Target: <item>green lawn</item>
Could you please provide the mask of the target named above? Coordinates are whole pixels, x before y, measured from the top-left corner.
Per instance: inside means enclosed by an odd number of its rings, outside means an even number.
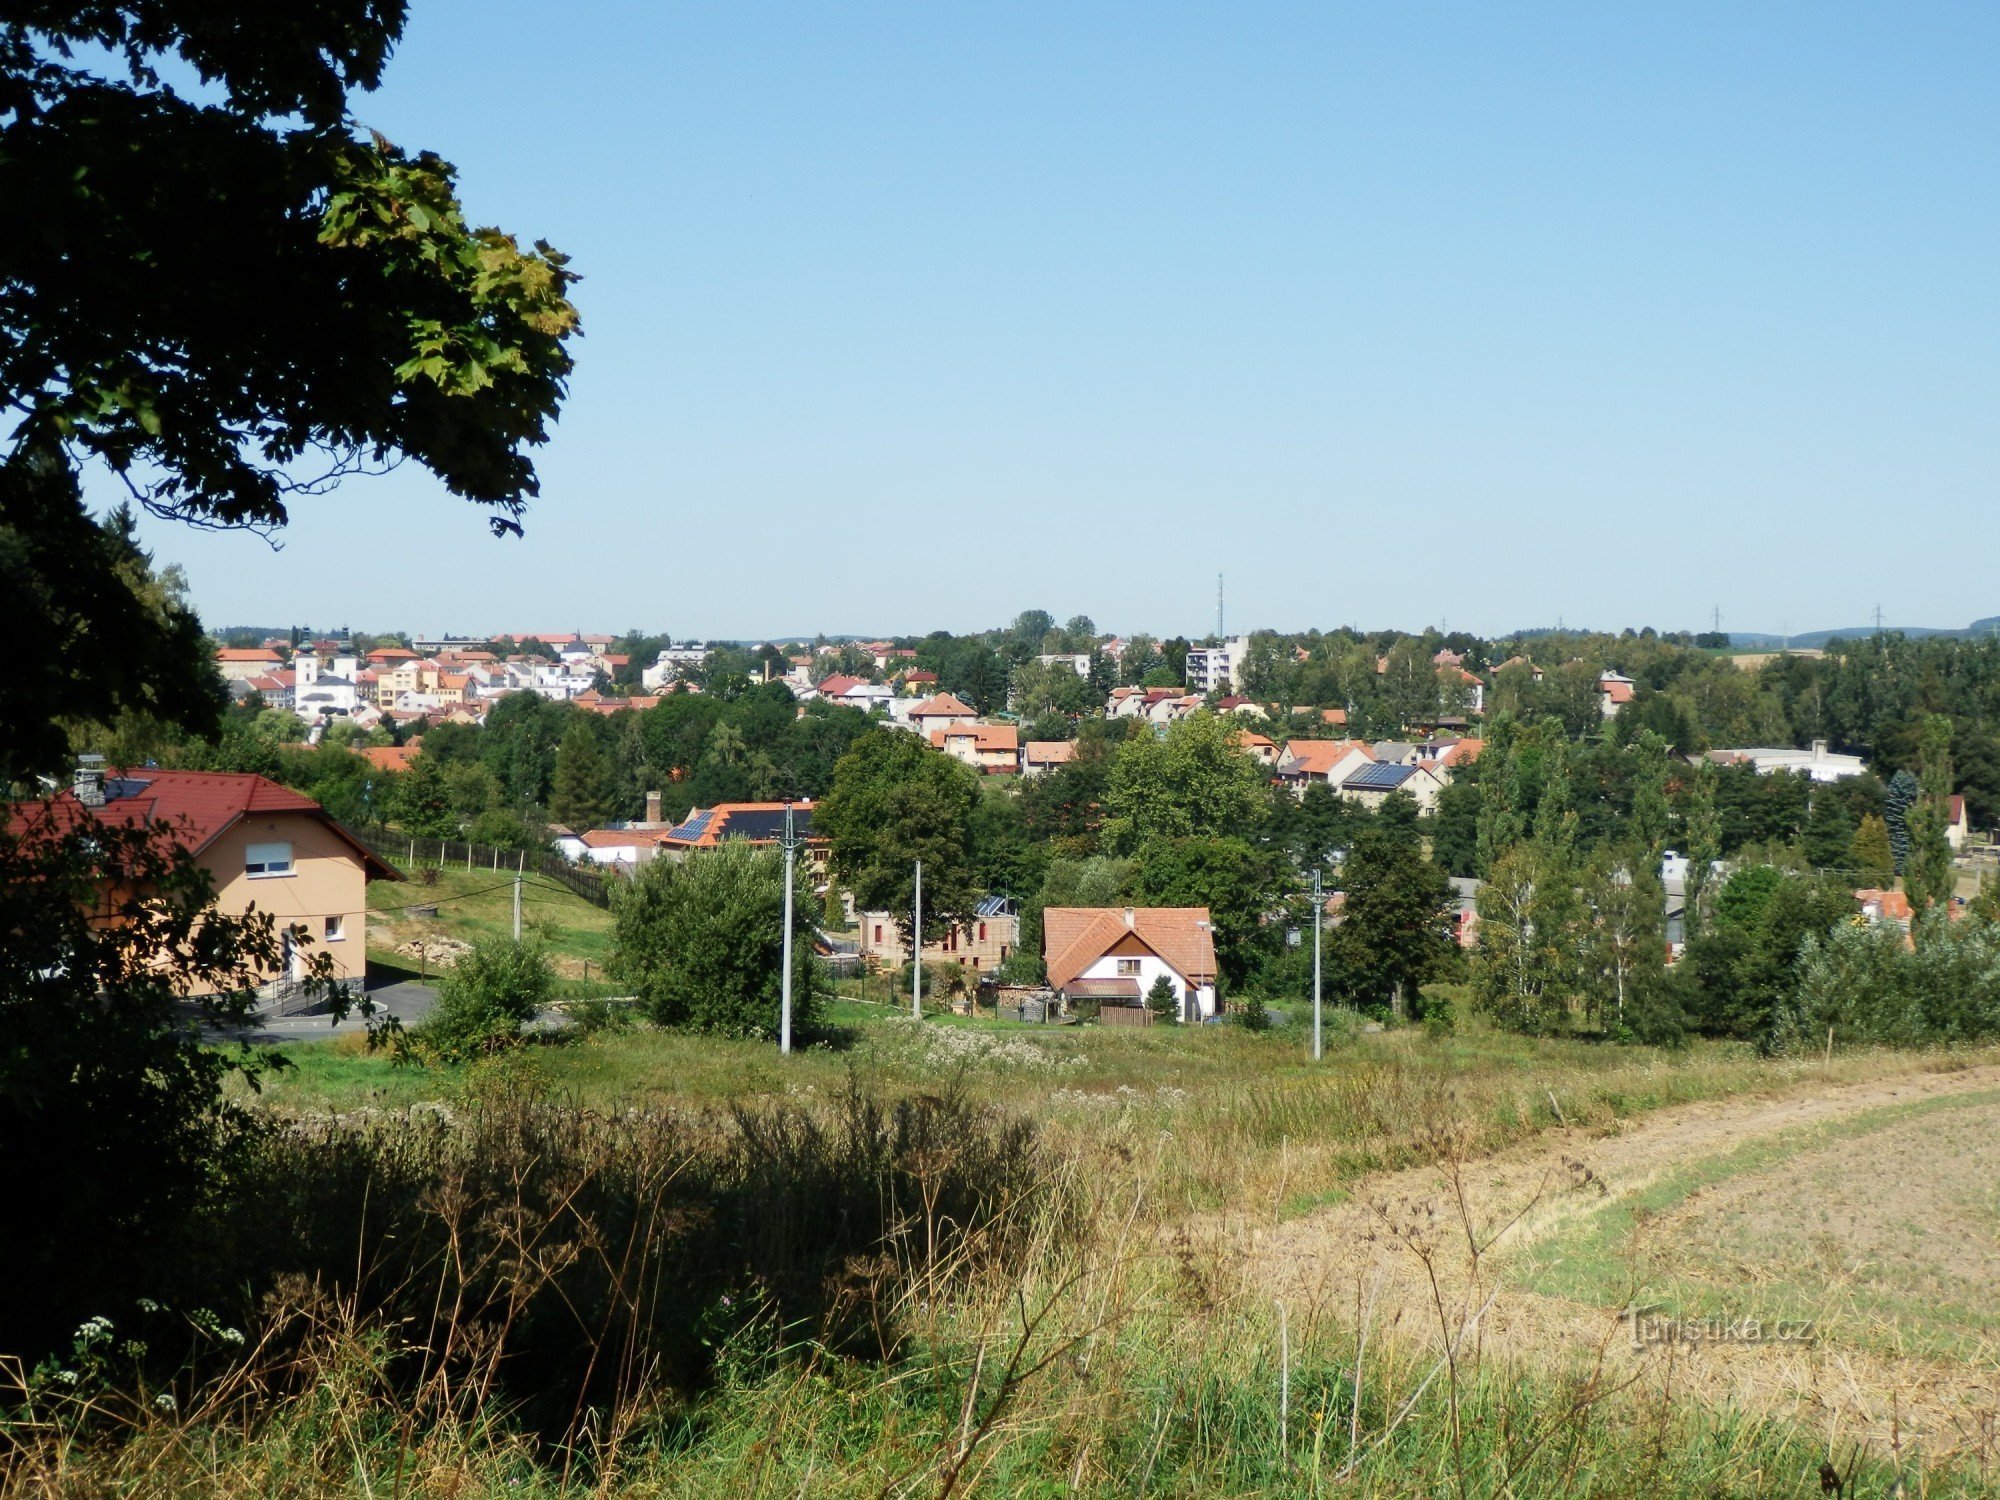
[[[397,946],[422,937],[444,937],[466,942],[512,935],[513,878],[508,872],[462,868],[437,870],[435,882],[427,885],[418,873],[407,871],[404,882],[374,881],[368,886],[370,964],[416,969],[415,959],[394,951]],[[523,936],[539,938],[546,946],[565,979],[601,978],[611,949],[612,915],[546,877],[531,873],[522,877]],[[414,908],[435,904],[436,917],[418,915]]]

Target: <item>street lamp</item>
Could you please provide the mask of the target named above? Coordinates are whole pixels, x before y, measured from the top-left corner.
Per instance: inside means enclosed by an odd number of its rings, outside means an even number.
[[[792,1049],[793,917],[794,909],[793,879],[796,851],[803,841],[795,831],[792,795],[784,795],[784,830],[779,843],[784,852],[784,888],[782,950],[780,1039],[781,1055],[788,1055]]]

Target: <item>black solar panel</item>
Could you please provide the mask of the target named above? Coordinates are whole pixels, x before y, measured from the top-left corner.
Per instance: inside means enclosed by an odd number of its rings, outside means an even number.
[[[1342,786],[1360,790],[1391,790],[1402,785],[1414,772],[1414,767],[1382,762],[1375,762],[1361,768],[1347,778]]]
[[[705,834],[713,815],[712,810],[703,810],[692,814],[686,821],[669,831],[669,836],[678,840],[695,841]]]

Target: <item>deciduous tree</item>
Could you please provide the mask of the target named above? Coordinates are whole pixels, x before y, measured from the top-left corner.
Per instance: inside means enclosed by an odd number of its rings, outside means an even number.
[[[979,895],[970,840],[979,788],[974,773],[905,730],[883,727],[860,736],[836,765],[831,789],[814,811],[814,832],[829,840],[833,868],[863,909],[892,912],[909,951],[918,951],[912,940],[915,864],[923,864],[924,932],[926,940],[972,918]]]

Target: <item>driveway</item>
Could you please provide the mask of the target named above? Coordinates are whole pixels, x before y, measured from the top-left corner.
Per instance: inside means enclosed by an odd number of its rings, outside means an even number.
[[[370,1022],[353,1009],[337,1024],[328,1013],[254,1019],[249,1026],[209,1028],[206,1034],[210,1040],[262,1044],[323,1040],[342,1035],[364,1032]],[[367,997],[377,1008],[377,1019],[385,1012],[409,1027],[427,1015],[437,1001],[437,988],[414,981],[401,980],[367,988]]]

